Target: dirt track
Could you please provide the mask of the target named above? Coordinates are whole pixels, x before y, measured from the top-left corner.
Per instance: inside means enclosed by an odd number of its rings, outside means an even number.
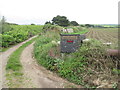
[[[77,86],[73,84],[68,82],[69,81],[63,80],[63,79],[59,77],[55,74],[47,70],[43,67],[37,64],[36,60],[33,58],[33,53],[32,55],[33,49],[33,44],[30,45],[24,49],[24,50],[21,56],[21,61],[23,68],[24,77],[25,77],[29,78],[29,81],[28,79],[25,81],[26,83],[27,84],[22,87],[27,88],[34,88],[32,87],[39,88],[62,88],[72,86],[81,88],[79,87],[81,86]]]
[[[23,66],[24,79],[25,78],[26,78],[24,82],[25,84],[20,88],[59,88],[70,87],[74,87],[81,88],[81,86],[74,85],[73,83],[68,82],[68,81],[63,79],[59,77],[55,74],[51,72],[48,70],[47,70],[43,67],[37,64],[35,59],[33,57],[33,44],[30,45],[24,49],[21,55],[21,62]],[[3,73],[1,74],[0,75],[0,81],[1,79],[0,84],[0,89],[3,88],[9,88],[6,83],[9,82],[6,79],[5,74],[6,76],[6,71],[5,69],[9,56],[18,48],[25,43],[33,38],[35,37],[33,37],[31,38],[30,39],[23,42],[17,45],[12,47],[6,51],[5,52],[1,52],[0,55],[0,73]]]
[[[5,68],[9,57],[15,50],[25,43],[33,38],[37,37],[35,36],[17,45],[12,47],[6,51],[4,52],[0,52],[0,89],[2,88],[6,88],[9,86],[6,85],[7,81],[5,76],[6,74]],[[1,75],[1,73],[2,73],[2,74]]]

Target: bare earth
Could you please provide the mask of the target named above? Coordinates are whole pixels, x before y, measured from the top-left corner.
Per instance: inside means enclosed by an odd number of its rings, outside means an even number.
[[[35,36],[31,38],[13,47],[12,47],[6,51],[4,52],[0,52],[0,89],[2,88],[6,88],[9,86],[6,85],[7,81],[5,76],[6,74],[5,68],[9,57],[15,50],[25,43],[33,38],[37,37]]]
[[[48,70],[47,70],[43,67],[37,64],[36,60],[34,59],[33,55],[32,51],[33,53],[33,44],[30,45],[24,49],[24,51],[22,53],[21,57],[21,61],[23,68],[24,77],[25,77],[29,78],[25,80],[25,84],[24,84],[23,88],[34,88],[32,87],[37,88],[57,88],[72,87],[76,87],[80,88],[82,86],[78,86],[68,82],[67,80],[64,80],[56,75],[56,74],[51,72]]]

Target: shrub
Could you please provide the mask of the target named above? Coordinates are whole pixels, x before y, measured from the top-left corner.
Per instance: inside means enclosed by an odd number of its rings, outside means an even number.
[[[11,44],[14,44],[15,43],[15,39],[10,35],[2,35],[2,45],[3,47],[7,47]]]

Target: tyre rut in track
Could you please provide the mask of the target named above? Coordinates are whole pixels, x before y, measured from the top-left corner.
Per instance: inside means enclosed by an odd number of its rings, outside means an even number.
[[[9,56],[17,49],[25,43],[34,38],[38,36],[33,36],[35,37],[32,37],[29,39],[25,41],[20,43],[17,45],[12,47],[6,51],[4,52],[0,52],[0,88],[7,88],[8,87],[6,83],[8,82],[6,79],[6,75],[5,77],[6,73],[6,70],[5,70]],[[2,73],[2,74],[1,75],[1,73]]]
[[[65,85],[71,86],[72,85],[80,88],[82,86],[77,86],[72,83],[70,83],[67,81],[59,77],[54,73],[53,73],[48,70],[47,70],[43,67],[37,64],[36,60],[34,59],[33,55],[32,51],[33,53],[33,44],[35,43],[32,43],[32,44],[25,48],[21,55],[21,61],[23,68],[24,77],[26,77],[30,79],[27,81],[28,80],[24,81],[28,84],[26,85],[24,84],[23,88],[34,88],[32,87],[41,88],[64,88]],[[29,84],[30,83],[32,84]]]

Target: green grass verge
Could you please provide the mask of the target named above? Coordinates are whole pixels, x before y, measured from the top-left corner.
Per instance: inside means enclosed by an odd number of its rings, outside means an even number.
[[[9,48],[1,48],[0,52],[4,52],[8,50],[8,49],[12,47],[7,47]]]
[[[10,46],[5,48],[1,47],[0,52],[4,52],[11,48],[12,47],[19,44],[20,43],[18,43],[14,45],[10,45]]]

